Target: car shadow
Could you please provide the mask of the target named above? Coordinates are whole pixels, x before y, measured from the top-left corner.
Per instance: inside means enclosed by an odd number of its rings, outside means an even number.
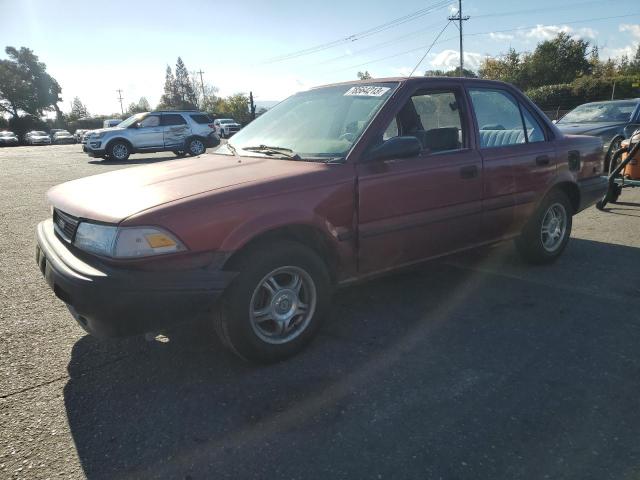
[[[84,336],[73,346],[64,394],[68,422],[86,478],[363,478],[392,477],[401,470],[403,477],[429,477],[424,467],[431,464],[443,478],[462,477],[447,466],[480,460],[488,468],[497,468],[486,456],[491,454],[506,472],[516,455],[512,449],[537,449],[536,442],[557,449],[560,435],[580,444],[570,433],[554,436],[554,424],[578,431],[592,412],[590,402],[597,395],[616,395],[616,389],[597,375],[580,369],[600,360],[602,369],[615,360],[606,349],[613,343],[623,344],[625,354],[633,355],[640,335],[606,327],[606,334],[596,333],[600,317],[590,318],[600,300],[580,294],[599,289],[615,278],[629,278],[640,263],[640,249],[576,239],[554,266],[532,268],[521,263],[511,246],[485,249],[431,263],[412,270],[341,290],[317,339],[303,353],[287,361],[269,366],[252,366],[234,358],[200,328],[169,333],[162,341],[146,342],[139,338],[106,341]],[[612,305],[638,292],[636,285],[613,294],[611,305],[601,307],[613,316]],[[544,390],[559,406],[535,392],[553,377],[555,390]],[[528,414],[526,425],[512,420],[523,412]],[[640,420],[635,415],[624,422],[640,428]],[[474,478],[496,476],[479,468]],[[409,470],[418,457],[416,476]],[[466,427],[473,435],[455,435]],[[611,446],[620,450],[625,438]],[[500,421],[502,410],[511,421]],[[570,451],[581,451],[573,442]],[[563,420],[553,417],[560,410]],[[606,421],[619,422],[614,415]],[[603,358],[592,357],[597,350]]]

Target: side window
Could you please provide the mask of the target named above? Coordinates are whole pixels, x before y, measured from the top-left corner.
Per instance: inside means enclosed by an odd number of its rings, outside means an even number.
[[[160,117],[157,115],[150,115],[146,117],[140,122],[140,126],[141,128],[150,127],[156,127],[160,125]]]
[[[183,115],[175,114],[163,114],[162,117],[162,124],[165,126],[182,125],[186,124],[186,122],[182,116]]]
[[[526,138],[518,103],[508,92],[500,90],[478,89],[469,90],[480,132],[481,148],[487,148],[498,147],[526,143]]]
[[[439,152],[463,149],[466,139],[466,132],[463,126],[460,104],[455,92],[446,90],[430,91],[421,90],[415,93],[390,123],[383,135],[383,140],[398,136],[415,136],[421,143],[425,151],[432,152]]]
[[[540,124],[530,112],[523,106],[521,106],[526,128],[527,134],[527,138],[529,143],[540,142],[544,142],[545,140],[544,132]]]

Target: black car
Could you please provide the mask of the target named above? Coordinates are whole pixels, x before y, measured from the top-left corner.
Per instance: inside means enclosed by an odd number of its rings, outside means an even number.
[[[608,172],[610,156],[620,147],[620,141],[630,137],[634,130],[640,127],[640,99],[631,99],[627,100],[616,100],[587,103],[577,107],[568,113],[557,122],[558,128],[564,133],[597,136],[603,140],[606,155],[605,166]]]

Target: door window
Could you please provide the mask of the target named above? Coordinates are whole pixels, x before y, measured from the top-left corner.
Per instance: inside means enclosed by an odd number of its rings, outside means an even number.
[[[526,143],[525,133],[518,103],[508,92],[500,90],[478,89],[469,90],[480,132],[481,148],[498,147]]]
[[[522,106],[522,111],[527,133],[527,139],[529,143],[540,142],[544,142],[545,140],[544,132],[539,122],[535,118],[527,109]]]
[[[140,122],[140,127],[143,128],[152,127],[156,127],[160,125],[160,117],[157,115],[150,115],[146,117]]]
[[[455,92],[446,90],[430,91],[421,90],[414,94],[401,109],[385,130],[383,137],[384,141],[395,136],[415,136],[421,143],[424,150],[430,152],[440,152],[463,149],[466,141],[466,130],[463,126],[460,103]]]
[[[163,114],[162,119],[162,124],[165,126],[183,125],[187,123],[186,122],[182,115],[178,114]]]

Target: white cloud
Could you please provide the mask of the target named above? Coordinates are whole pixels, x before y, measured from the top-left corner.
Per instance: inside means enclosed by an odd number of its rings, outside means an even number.
[[[574,38],[582,38],[595,39],[598,33],[596,30],[588,27],[584,27],[576,30],[569,26],[565,25],[545,25],[539,24],[533,28],[525,32],[521,33],[524,37],[541,41],[549,40],[555,37],[562,32],[570,35]]]
[[[447,49],[435,55],[431,61],[431,68],[438,69],[448,70],[456,68],[459,64],[459,60],[460,56],[458,51],[456,50]],[[481,62],[484,57],[482,54],[473,52],[464,52],[464,58],[465,68],[472,69],[477,69],[480,65]]]
[[[498,32],[491,32],[489,35],[492,40],[503,41],[508,40],[512,40],[514,37],[514,35]]]
[[[450,15],[454,15],[458,13],[458,8],[457,4],[454,3],[450,4],[449,7],[448,7]]]
[[[621,24],[619,27],[619,31],[624,32],[626,31],[631,32],[632,36],[636,38],[640,39],[640,25],[638,24]]]

